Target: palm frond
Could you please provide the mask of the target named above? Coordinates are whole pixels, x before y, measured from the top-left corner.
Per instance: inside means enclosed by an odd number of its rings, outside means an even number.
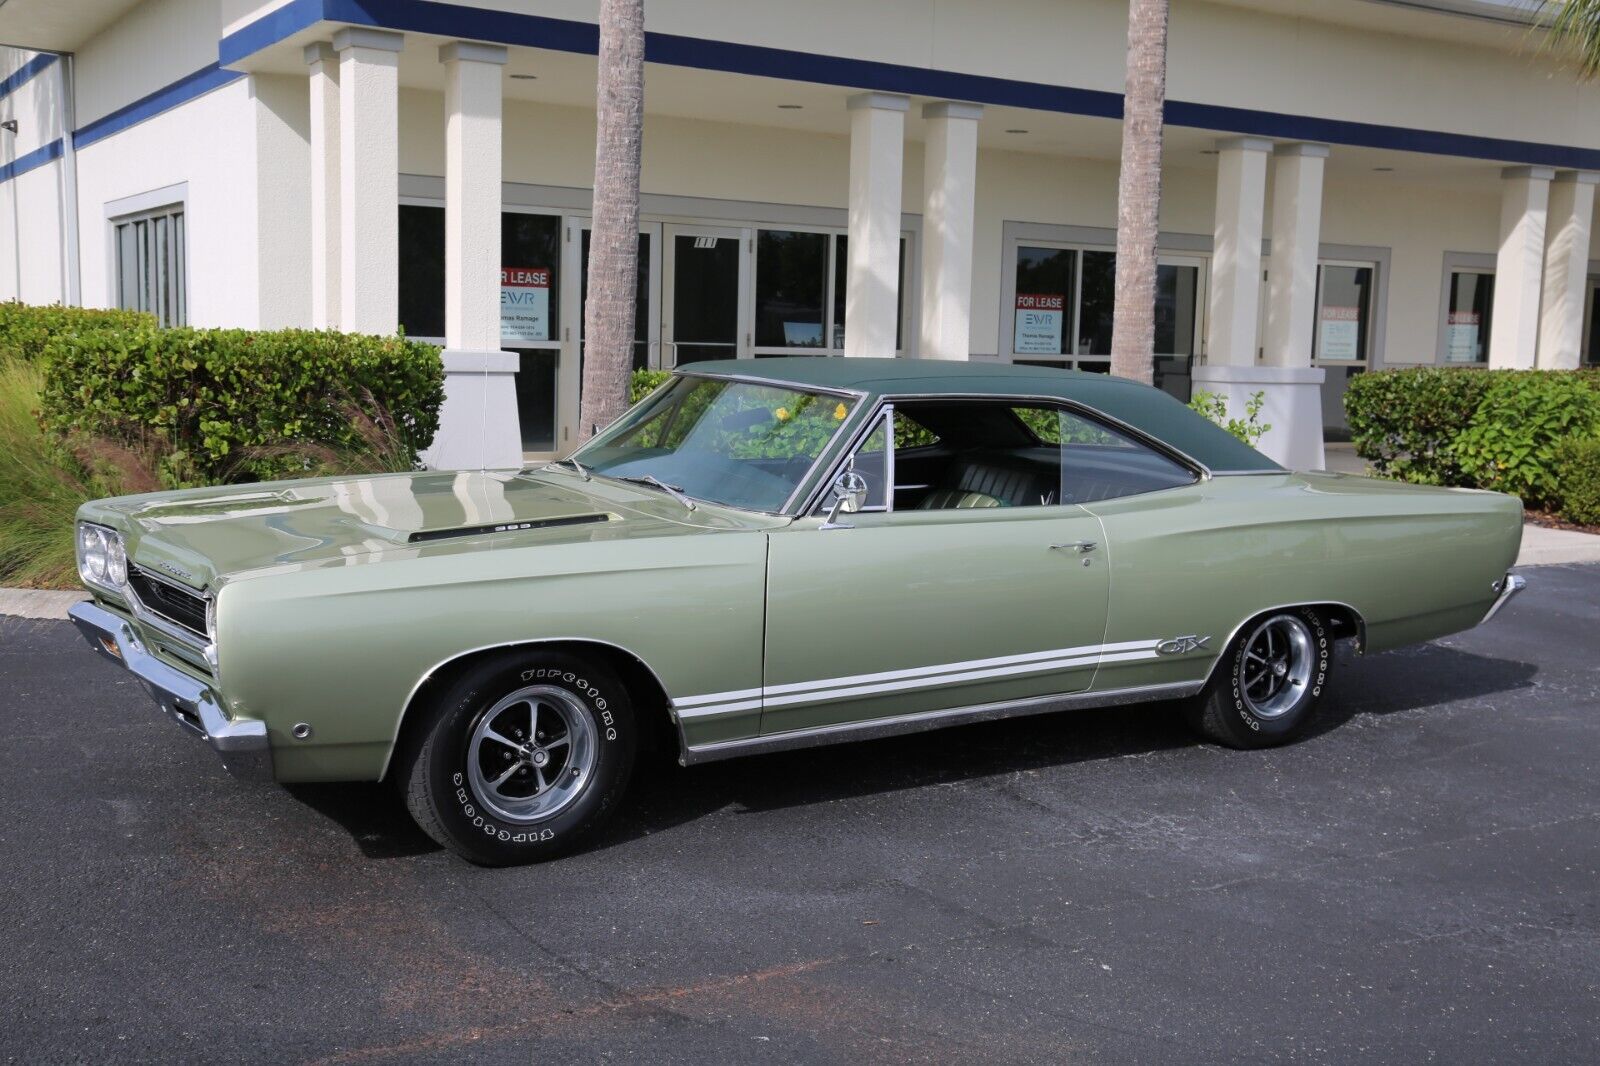
[[[1580,79],[1589,80],[1600,76],[1600,0],[1543,0],[1535,16],[1533,32],[1543,35],[1539,50],[1575,62]]]

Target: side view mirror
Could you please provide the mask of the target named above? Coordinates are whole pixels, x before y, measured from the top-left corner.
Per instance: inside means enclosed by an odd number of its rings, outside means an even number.
[[[869,492],[869,487],[866,479],[852,468],[846,467],[835,479],[832,486],[834,501],[827,518],[822,528],[847,528],[840,525],[837,520],[841,513],[849,514],[859,512],[865,507]]]

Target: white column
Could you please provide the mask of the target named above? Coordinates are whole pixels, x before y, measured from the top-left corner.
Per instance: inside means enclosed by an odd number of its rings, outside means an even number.
[[[922,107],[926,130],[923,206],[921,323],[918,351],[920,358],[965,360],[969,357],[971,293],[978,121],[983,113],[980,105],[939,101]]]
[[[522,456],[515,389],[518,356],[502,350],[500,317],[503,108],[502,75],[508,52],[504,47],[457,41],[441,46],[438,57],[445,68],[446,179],[445,184],[445,398],[437,436],[427,452],[426,461],[435,468],[520,467]]]
[[[339,57],[340,165],[340,328],[354,332],[392,335],[398,327],[398,55],[404,43],[402,34],[365,28],[345,28],[336,33],[332,44]]]
[[[1209,365],[1253,366],[1256,362],[1260,310],[1261,258],[1267,157],[1273,146],[1269,140],[1240,137],[1219,141],[1213,251],[1206,359]]]
[[[1275,149],[1271,241],[1271,249],[1263,362],[1269,366],[1310,367],[1314,321],[1324,162],[1330,149],[1320,144],[1285,144]]]
[[[910,105],[907,97],[880,93],[863,93],[850,97],[847,106],[851,113],[848,238],[849,266],[847,278],[845,356],[893,357],[896,353],[896,328],[899,306],[899,249],[901,214],[904,115]]]
[[[1489,357],[1491,368],[1529,369],[1535,366],[1539,327],[1541,284],[1545,252],[1545,234],[1552,168],[1539,166],[1508,167],[1502,172],[1503,184],[1499,250],[1497,257]]]
[[[305,47],[304,56],[309,68],[310,120],[312,327],[319,329],[339,329],[341,304],[340,293],[340,88],[338,55],[328,42],[316,42]]]
[[[1539,369],[1575,369],[1579,366],[1596,187],[1600,180],[1600,172],[1568,171],[1557,174],[1550,187],[1537,360]]]
[[[1262,394],[1261,421],[1271,427],[1257,446],[1264,454],[1290,469],[1320,469],[1325,465],[1320,390],[1325,372],[1309,365],[1320,220],[1323,162],[1329,152],[1324,146],[1297,144],[1281,146],[1276,160],[1268,318],[1263,361],[1257,361],[1267,154],[1272,143],[1252,137],[1218,142],[1219,157],[1207,364],[1193,368],[1194,387],[1223,397],[1230,417],[1242,418],[1254,395]]]

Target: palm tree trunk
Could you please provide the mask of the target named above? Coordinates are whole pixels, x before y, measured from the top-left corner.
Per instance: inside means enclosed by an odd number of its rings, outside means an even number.
[[[600,0],[597,91],[597,133],[591,241],[587,277],[579,440],[585,440],[617,418],[627,407],[635,329],[644,77],[644,0]]]
[[[1158,223],[1161,192],[1161,163],[1169,0],[1130,0],[1120,179],[1111,369],[1112,374],[1148,383],[1153,380]]]

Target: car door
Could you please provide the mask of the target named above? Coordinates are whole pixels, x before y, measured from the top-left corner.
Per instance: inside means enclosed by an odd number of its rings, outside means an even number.
[[[769,548],[762,725],[763,735],[1027,700],[1082,691],[1091,686],[1103,643],[1110,584],[1101,524],[1090,512],[1048,491],[1001,506],[969,506],[973,492],[939,497],[939,509],[894,509],[894,500],[919,492],[926,503],[930,486],[896,483],[893,409],[891,404],[848,462],[871,488],[863,510],[829,519],[812,515],[769,535]]]

